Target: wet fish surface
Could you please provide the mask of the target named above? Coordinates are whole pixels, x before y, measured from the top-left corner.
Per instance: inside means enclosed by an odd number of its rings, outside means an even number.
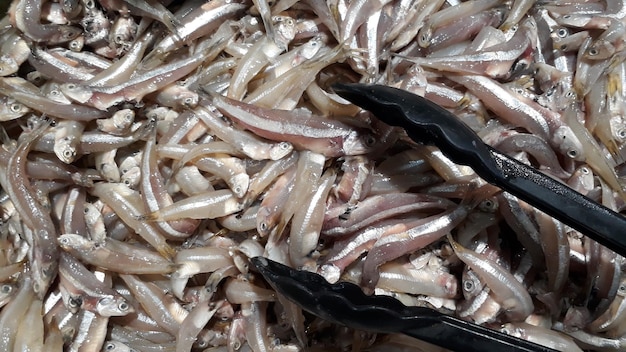
[[[390,295],[408,306],[425,307],[558,350],[626,350],[625,258],[488,182],[500,166],[494,150],[549,177],[548,185],[571,186],[565,196],[580,194],[620,215],[626,209],[626,1],[364,0],[185,0],[14,0],[0,26],[0,350],[133,351],[367,351],[419,349],[437,351],[436,347],[393,334],[352,330],[306,313],[272,289],[249,260],[261,256],[295,269],[316,272],[329,282],[351,281],[367,294]],[[351,83],[376,84],[408,107],[430,107],[428,111],[410,110],[430,133],[409,136],[381,120],[396,106],[359,108],[344,99],[332,88]],[[441,137],[456,147],[455,153],[432,146]],[[443,127],[437,117],[444,112],[455,117]],[[416,94],[431,102],[410,101]]]

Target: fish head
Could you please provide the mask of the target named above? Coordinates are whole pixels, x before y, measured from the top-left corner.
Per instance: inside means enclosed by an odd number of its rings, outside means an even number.
[[[13,296],[17,291],[17,284],[8,282],[0,285],[0,305],[4,305],[5,304],[10,300],[11,300]]]
[[[104,317],[117,316],[124,316],[131,313],[135,311],[134,309],[124,297],[105,296],[97,301],[96,308],[98,314]]]
[[[300,56],[305,59],[308,60],[312,59],[319,51],[324,45],[324,36],[318,35],[310,40],[306,43],[301,46]]]
[[[86,250],[95,248],[95,244],[84,237],[80,235],[76,234],[63,234],[58,237],[57,241],[60,247],[65,250]]]
[[[296,23],[294,19],[288,16],[272,16],[271,20],[273,25],[274,33],[274,40],[276,45],[283,51],[287,50],[289,43],[294,39],[296,32]]]
[[[621,115],[615,115],[610,118],[609,123],[612,137],[620,144],[626,142],[626,123]]]
[[[366,154],[376,149],[376,147],[380,145],[379,140],[373,134],[368,131],[364,131],[352,130],[344,140],[343,143],[343,150],[345,155],[359,155]]]
[[[68,311],[74,314],[78,313],[83,305],[83,297],[80,295],[73,295],[63,290],[61,290],[63,303],[68,310]]]
[[[463,295],[465,299],[469,301],[473,299],[479,295],[483,289],[484,285],[477,275],[470,269],[467,267],[463,270],[461,285]]]
[[[68,48],[72,51],[78,52],[82,51],[85,41],[85,37],[81,35],[76,38],[70,41],[68,45]]]
[[[9,98],[0,108],[0,121],[8,121],[16,119],[24,115],[30,111],[30,109],[24,105],[18,102],[11,98]]]
[[[58,265],[57,261],[47,262],[38,259],[32,261],[31,268],[31,273],[33,281],[33,290],[39,299],[43,299],[45,296],[52,282],[55,278],[57,273]]]
[[[72,139],[68,137],[65,137],[55,143],[53,148],[55,153],[60,160],[67,164],[71,163],[75,160],[77,153],[76,148],[72,145],[74,144]]]
[[[569,126],[560,126],[555,132],[552,141],[554,145],[557,145],[560,152],[568,157],[577,161],[585,161],[585,156],[582,144],[578,139],[572,130]]]
[[[63,94],[64,94],[69,98],[75,101],[80,103],[84,103],[88,101],[92,97],[93,93],[91,90],[84,86],[79,85],[72,83],[65,84],[61,84],[60,88]]]
[[[76,38],[80,35],[82,34],[82,29],[77,27],[64,25],[63,26],[59,26],[59,31],[58,35],[53,38],[52,42],[61,43],[70,41]]]
[[[273,145],[270,149],[269,155],[271,160],[277,160],[281,159],[291,153],[293,149],[293,145],[291,143],[287,142],[280,142],[280,143]]]
[[[6,55],[4,55],[0,57],[0,76],[5,76],[10,75],[14,73],[19,69],[19,65],[18,64],[13,58]]]
[[[616,50],[615,46],[607,40],[599,39],[595,41],[585,50],[584,55],[585,58],[591,60],[604,60],[608,59],[615,54]]]
[[[123,343],[118,341],[107,341],[104,345],[102,350],[104,351],[111,352],[136,352],[138,351],[134,349],[129,347]]]

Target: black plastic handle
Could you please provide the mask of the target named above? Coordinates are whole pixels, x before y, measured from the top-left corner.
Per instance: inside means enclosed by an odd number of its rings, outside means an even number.
[[[422,97],[403,90],[385,86],[356,84],[338,84],[333,87],[338,94],[363,108],[371,111],[381,120],[390,125],[404,128],[411,139],[418,143],[436,145],[449,158],[456,163],[469,166],[486,181],[501,188],[610,249],[622,256],[626,256],[626,217],[619,214],[586,197],[537,170],[497,151],[484,143],[470,128],[448,111]]]
[[[482,352],[554,352],[552,349],[462,320],[425,307],[408,307],[390,296],[368,296],[356,285],[344,282],[330,284],[321,276],[311,272],[295,270],[289,267],[263,257],[254,257],[251,261],[272,287],[305,310],[326,320],[357,329],[385,333],[402,333],[454,351]]]
[[[623,216],[575,191],[566,185],[551,178],[533,168],[495,150],[491,149],[492,155],[502,170],[505,177],[497,180],[493,183],[535,207],[610,249],[622,256],[626,256],[626,217]]]

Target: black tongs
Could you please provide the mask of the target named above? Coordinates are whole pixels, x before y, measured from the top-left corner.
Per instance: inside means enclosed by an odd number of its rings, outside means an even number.
[[[453,351],[482,352],[546,352],[555,350],[450,316],[429,308],[421,307],[408,307],[390,296],[368,296],[355,284],[344,282],[330,284],[320,275],[305,271],[299,271],[262,257],[254,257],[251,261],[275,290],[307,311],[326,320],[356,329],[386,333],[402,333]]]
[[[377,118],[390,125],[404,128],[411,139],[417,143],[437,146],[449,159],[458,164],[470,166],[478,175],[486,181],[501,188],[626,258],[626,218],[588,198],[530,166],[524,164],[494,149],[483,142],[477,134],[450,112],[424,98],[403,90],[379,85],[347,84],[337,84],[332,87],[337,94],[364,109],[371,111]]]
[[[621,255],[626,257],[626,218],[582,195],[535,169],[499,152],[486,144],[466,125],[445,109],[421,97],[402,90],[384,86],[356,84],[337,84],[332,87],[336,93],[355,104],[370,111],[387,124],[404,128],[411,139],[420,144],[435,145],[455,163],[469,166],[484,180],[505,190]],[[391,333],[402,333],[451,350],[462,351],[550,351],[554,350],[423,307],[407,307],[392,297],[382,296],[366,296],[358,286],[343,282],[331,284],[317,274],[295,270],[262,257],[258,257],[251,260],[265,278],[276,290],[306,310],[324,319],[358,329]]]

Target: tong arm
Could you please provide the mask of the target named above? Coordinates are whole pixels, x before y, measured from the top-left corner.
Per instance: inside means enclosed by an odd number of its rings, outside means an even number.
[[[255,257],[250,260],[275,290],[307,311],[326,320],[356,329],[385,333],[402,333],[451,350],[473,352],[552,352],[552,349],[459,319],[425,307],[408,307],[390,296],[368,296],[355,284],[344,282],[330,284],[321,276],[311,272],[295,270],[289,267],[262,257]]]
[[[484,180],[501,188],[619,254],[626,257],[626,218],[606,207],[586,197],[528,165],[522,163],[496,150],[484,143],[476,133],[451,113],[424,98],[400,89],[377,85],[347,84],[338,84],[333,87],[338,94],[363,108],[371,111],[381,120],[390,125],[404,128],[411,139],[418,143],[435,145],[449,158],[456,163],[469,166]]]

